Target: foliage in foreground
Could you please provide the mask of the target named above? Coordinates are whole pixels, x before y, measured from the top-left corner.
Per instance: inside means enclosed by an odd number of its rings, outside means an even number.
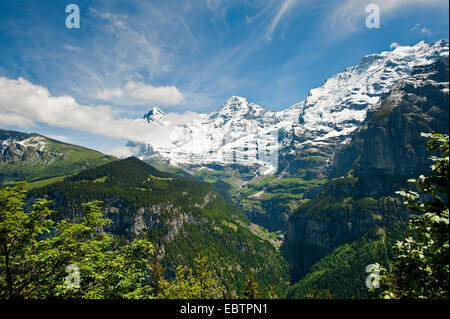
[[[409,225],[409,235],[394,246],[396,261],[392,273],[388,273],[384,268],[380,266],[381,282],[381,292],[377,293],[377,297],[388,298],[406,298],[437,299],[448,298],[449,278],[449,206],[448,202],[449,188],[449,135],[433,134],[423,134],[430,139],[427,143],[427,150],[437,152],[438,156],[432,156],[432,172],[427,176],[422,175],[417,179],[408,180],[415,186],[418,191],[398,192],[404,199],[405,204],[419,215],[412,216]]]
[[[101,202],[95,201],[83,205],[84,216],[77,222],[61,221],[56,223],[49,218],[53,212],[47,208],[48,200],[38,198],[29,208],[25,207],[26,190],[24,188],[25,183],[20,183],[12,187],[6,187],[0,190],[0,298],[167,298],[186,299],[234,298],[237,296],[229,289],[225,289],[216,277],[216,273],[210,269],[207,257],[199,255],[194,260],[194,269],[178,266],[175,278],[169,283],[164,276],[164,269],[159,263],[152,243],[145,239],[136,239],[116,249],[113,237],[103,231],[103,227],[112,222],[104,218],[100,208]],[[256,287],[253,293],[258,296]]]

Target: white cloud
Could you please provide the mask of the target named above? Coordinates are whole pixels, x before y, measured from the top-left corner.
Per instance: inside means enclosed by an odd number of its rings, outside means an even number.
[[[391,42],[390,48],[393,49],[394,49],[400,46],[399,43],[395,42],[393,42],[392,44]]]
[[[67,44],[65,44],[64,43],[63,48],[69,51],[82,51],[82,49],[78,47]]]
[[[17,125],[25,128],[30,127],[39,123],[45,123],[51,126],[76,129],[89,132],[95,134],[100,134],[111,137],[128,139],[140,142],[152,141],[155,137],[155,133],[144,119],[116,118],[114,113],[109,106],[102,105],[94,106],[87,106],[77,103],[73,97],[69,96],[52,96],[46,88],[41,86],[35,85],[23,78],[11,79],[0,77],[0,124],[7,125]],[[165,134],[159,130],[156,136],[159,138],[164,138]]]
[[[175,86],[154,87],[150,85],[147,85],[142,83],[130,81],[125,86],[125,90],[126,94],[135,99],[141,101],[151,103],[158,103],[166,105],[177,104],[183,100],[183,96],[178,90]]]
[[[294,7],[296,0],[284,0],[280,8],[275,16],[272,21],[267,35],[268,39],[271,40],[274,32],[277,26],[281,19],[288,11]]]
[[[111,101],[120,102],[126,104],[134,104],[145,103],[165,105],[171,105],[178,104],[184,100],[183,96],[175,86],[168,86],[156,87],[139,82],[130,81],[122,88],[116,88],[99,90],[96,94],[96,98],[107,101]],[[115,99],[123,99],[118,101]]]
[[[419,32],[424,35],[431,36],[432,34],[431,30],[426,27],[421,27],[423,26],[419,23],[415,25],[409,30],[412,32]]]
[[[425,27],[421,29],[420,32],[425,35],[431,36],[432,34],[431,30],[429,30],[429,29]]]
[[[412,32],[416,31],[421,25],[422,24],[417,23],[419,24],[414,25],[410,30]]]
[[[118,146],[109,151],[106,151],[106,154],[114,156],[118,158],[126,158],[131,156],[135,154],[139,151],[139,147],[138,147]]]
[[[30,119],[20,115],[13,112],[6,111],[4,112],[0,112],[0,124],[17,126],[23,128],[27,128],[33,126],[34,122],[34,121]]]
[[[50,138],[53,139],[64,142],[68,143],[71,140],[70,137],[63,135],[46,134],[45,135],[45,136]]]

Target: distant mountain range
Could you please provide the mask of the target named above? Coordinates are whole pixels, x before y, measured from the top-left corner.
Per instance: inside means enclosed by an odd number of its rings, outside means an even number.
[[[162,159],[171,164],[195,170],[204,167],[230,166],[234,164],[251,167],[265,167],[254,173],[258,175],[279,172],[288,169],[296,154],[315,148],[322,152],[326,159],[326,167],[331,166],[335,147],[349,142],[349,135],[364,121],[369,110],[376,108],[381,97],[388,92],[394,84],[410,75],[415,66],[425,65],[444,57],[448,57],[448,41],[440,41],[430,45],[422,41],[414,46],[400,46],[394,50],[366,56],[357,64],[330,78],[320,87],[312,90],[307,98],[285,110],[277,112],[269,110],[248,101],[244,97],[233,96],[216,111],[208,114],[191,114],[190,119],[180,122],[154,106],[144,117],[149,123],[149,130],[160,128],[166,132],[166,137],[160,137],[148,143],[128,143],[135,151],[134,156],[144,160]],[[258,153],[277,152],[281,162],[279,166],[258,157]],[[270,132],[276,132],[275,142],[279,142],[278,150],[273,147],[274,135]]]
[[[243,97],[233,96],[216,111],[206,114],[187,113],[184,117],[164,113],[161,109],[154,107],[144,116],[149,123],[149,131],[155,131],[155,139],[148,143],[127,142],[133,155],[161,169],[187,169],[189,173],[214,184],[226,196],[230,196],[252,221],[261,225],[272,231],[285,230],[287,218],[302,202],[313,198],[331,173],[337,151],[350,142],[352,133],[359,129],[369,115],[379,108],[381,100],[387,95],[394,85],[411,76],[415,67],[429,64],[449,56],[449,41],[439,41],[431,45],[423,41],[414,46],[400,46],[393,50],[366,56],[357,64],[326,80],[322,86],[312,90],[306,99],[284,110],[275,112],[252,103]]]

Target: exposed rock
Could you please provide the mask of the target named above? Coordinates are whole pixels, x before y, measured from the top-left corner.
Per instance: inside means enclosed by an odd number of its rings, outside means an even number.
[[[352,135],[350,143],[337,152],[332,170],[332,177],[347,176],[330,181],[312,201],[301,206],[288,220],[283,251],[290,264],[292,278],[294,282],[302,278],[313,264],[334,248],[342,244],[351,242],[374,227],[382,228],[392,223],[392,219],[407,218],[409,211],[393,193],[406,185],[406,180],[427,172],[431,163],[429,159],[430,153],[425,150],[425,141],[420,132],[433,133],[449,133],[448,58],[426,66],[414,68],[411,76],[395,85],[388,95],[384,97],[376,111],[372,112],[360,128]]]

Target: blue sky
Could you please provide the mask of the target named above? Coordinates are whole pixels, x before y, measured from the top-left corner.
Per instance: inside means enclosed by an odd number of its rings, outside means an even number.
[[[11,95],[0,107],[0,127],[52,136],[73,143],[108,152],[127,141],[125,131],[130,130],[132,136],[139,133],[141,123],[133,120],[140,118],[150,106],[158,106],[167,112],[212,112],[233,95],[244,96],[250,101],[273,110],[284,109],[304,99],[312,88],[319,86],[329,77],[358,62],[364,55],[389,50],[392,43],[411,46],[423,40],[430,43],[442,39],[448,40],[449,21],[447,0],[350,0],[328,1],[302,0],[217,0],[179,1],[173,0],[151,1],[113,1],[109,0],[75,1],[9,1],[1,0],[0,6],[0,91]],[[366,17],[365,6],[370,3],[376,3],[380,9],[380,28],[368,29],[365,24]],[[72,2],[80,7],[80,29],[67,29],[65,7]],[[33,111],[26,114],[13,111],[14,98],[28,107],[35,104]]]

